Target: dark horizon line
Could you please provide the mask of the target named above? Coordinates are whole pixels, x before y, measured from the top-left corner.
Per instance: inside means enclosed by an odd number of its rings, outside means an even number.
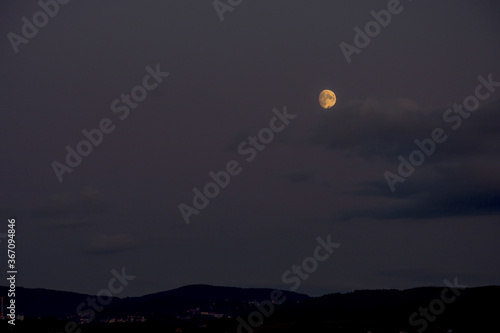
[[[318,296],[311,296],[305,293],[301,293],[289,290],[264,287],[243,287],[227,286],[203,284],[199,283],[200,284],[192,284],[166,290],[146,294],[139,296],[129,296],[125,297],[113,296],[113,298],[123,299],[132,298],[138,298],[174,291],[179,289],[199,286],[219,288],[227,288],[247,290],[276,290],[306,296],[311,299],[324,297],[329,295],[338,294],[348,294],[363,291],[389,291],[394,290],[401,291],[405,291],[428,288],[449,288],[446,286],[421,286],[403,289],[397,288],[388,288],[366,289],[356,289],[342,292],[340,291],[328,293]],[[47,288],[36,288],[17,286],[16,289],[42,290],[58,292],[71,293],[86,296],[97,296],[97,295],[78,292],[65,290],[59,290]],[[500,287],[500,285],[481,285],[479,286],[467,286],[459,289],[470,289],[494,287]],[[0,285],[0,288],[9,288],[8,286]],[[5,296],[0,296],[1,297],[7,297]]]

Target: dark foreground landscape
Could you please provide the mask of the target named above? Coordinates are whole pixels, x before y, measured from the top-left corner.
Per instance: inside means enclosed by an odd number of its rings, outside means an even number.
[[[317,297],[285,291],[266,289],[248,289],[202,285],[192,285],[168,291],[139,297],[119,298],[100,297],[52,290],[19,288],[16,303],[17,318],[15,326],[8,324],[7,320],[0,321],[0,332],[146,332],[218,332],[222,333],[285,332],[396,332],[498,332],[497,318],[500,306],[495,300],[500,299],[500,286],[495,286],[459,289],[444,287],[428,287],[405,290],[365,290],[342,294],[338,293]],[[0,295],[6,295],[7,289],[0,286]],[[4,315],[9,312],[4,305]]]

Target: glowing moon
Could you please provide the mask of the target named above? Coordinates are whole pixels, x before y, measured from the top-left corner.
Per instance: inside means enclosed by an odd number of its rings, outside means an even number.
[[[329,109],[335,105],[336,101],[336,95],[330,90],[324,90],[320,93],[319,98],[319,104],[325,109]]]

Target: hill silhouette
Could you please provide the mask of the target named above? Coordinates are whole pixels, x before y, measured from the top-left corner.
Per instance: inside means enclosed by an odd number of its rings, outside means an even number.
[[[346,293],[337,293],[316,297],[285,291],[286,300],[282,305],[274,304],[271,316],[261,315],[264,320],[258,325],[245,329],[241,327],[241,321],[246,321],[260,311],[255,304],[269,300],[273,289],[261,288],[243,288],[202,285],[190,285],[170,290],[146,295],[139,297],[111,298],[101,311],[97,311],[89,324],[79,325],[83,332],[152,332],[161,329],[173,332],[180,328],[185,332],[234,332],[238,333],[269,332],[398,332],[475,332],[496,329],[496,316],[500,309],[500,305],[495,300],[500,297],[500,286],[477,287],[456,290],[456,294],[442,287],[426,287],[403,290],[362,290]],[[18,331],[30,331],[34,328],[47,327],[47,332],[63,328],[66,322],[80,320],[76,310],[78,305],[96,296],[69,292],[41,289],[33,289],[18,287],[16,297],[17,313],[25,316],[26,320],[18,323]],[[145,319],[144,323],[123,323],[109,324],[110,318],[130,318],[135,316]],[[426,309],[431,319],[423,320],[422,309]],[[0,287],[0,294],[6,297],[7,287]],[[0,323],[0,327],[8,327],[5,321]]]

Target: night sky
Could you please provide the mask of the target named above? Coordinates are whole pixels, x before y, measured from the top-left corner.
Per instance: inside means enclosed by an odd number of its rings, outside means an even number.
[[[0,51],[1,171],[0,209],[3,221],[0,233],[7,233],[7,218],[16,217],[18,286],[94,293],[107,286],[113,268],[136,276],[120,296],[137,296],[197,283],[227,286],[291,289],[282,279],[283,273],[313,254],[319,237],[341,244],[295,291],[312,295],[367,289],[443,286],[443,280],[457,277],[462,286],[500,285],[499,244],[500,223],[500,60],[500,4],[495,0],[401,1],[398,14],[347,61],[340,46],[342,41],[355,47],[355,26],[364,31],[367,23],[375,19],[369,12],[388,9],[388,1],[246,0],[224,12],[222,21],[211,1],[190,0],[174,1],[69,1],[33,36],[14,47],[8,33],[22,37],[23,16],[33,23],[33,15],[42,9],[35,1],[8,0],[0,3],[0,28],[4,37]],[[202,190],[212,179],[209,173],[225,170],[231,160],[234,173],[227,185],[186,223],[178,205],[193,206],[194,188]],[[418,141],[428,142],[437,128],[441,140],[430,154],[413,153],[414,160],[424,155],[421,165],[391,188],[385,176],[398,175],[399,157],[408,160]],[[66,165],[67,146],[74,150],[87,132],[101,127],[108,132],[93,138],[101,142],[70,171],[58,177],[53,165]],[[332,109],[323,110],[317,100],[322,89],[334,90],[338,101]],[[475,111],[454,111],[452,106],[468,100]],[[269,143],[252,146],[250,141],[260,133]],[[121,99],[134,92],[141,102]],[[3,252],[0,266],[5,271],[6,257]],[[272,119],[286,111],[288,119]],[[281,131],[262,130],[273,125]]]

